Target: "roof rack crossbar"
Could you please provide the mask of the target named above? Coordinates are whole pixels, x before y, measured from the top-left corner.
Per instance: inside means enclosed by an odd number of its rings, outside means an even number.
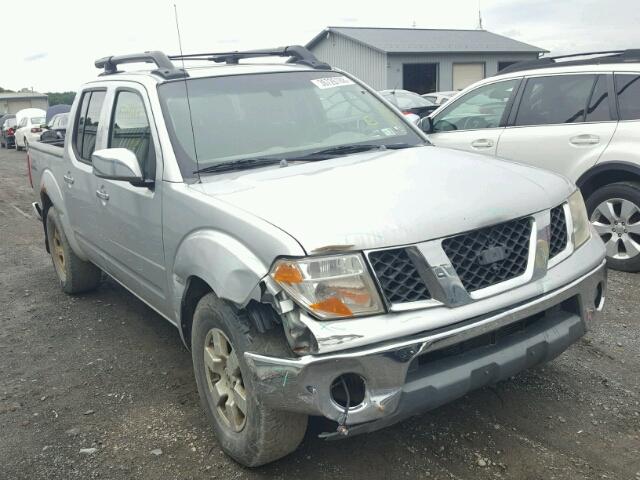
[[[545,57],[535,60],[519,62],[502,69],[498,74],[510,73],[527,70],[549,68],[559,66],[595,65],[613,63],[640,62],[640,49],[628,49],[626,50],[618,50],[580,53],[550,57]],[[591,58],[558,62],[557,61],[571,58],[584,57],[589,56],[596,58]]]
[[[281,47],[273,49],[267,49],[244,51],[193,54],[181,55],[174,55],[167,57],[172,60],[206,60],[218,63],[238,64],[241,59],[268,57],[289,57],[292,63],[302,64],[317,69],[326,70],[331,68],[328,64],[319,61],[315,55],[303,46],[293,45],[294,46]]]
[[[176,68],[167,55],[160,51],[147,51],[143,53],[131,54],[116,56],[110,56],[99,59],[95,61],[95,66],[100,69],[105,69],[101,75],[109,75],[122,72],[118,70],[118,65],[132,63],[152,63],[156,65],[157,69],[151,72],[167,79],[182,78],[189,75],[183,70]]]

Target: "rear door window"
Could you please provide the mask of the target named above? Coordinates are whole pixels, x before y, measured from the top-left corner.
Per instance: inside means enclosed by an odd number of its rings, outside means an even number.
[[[91,163],[91,156],[95,149],[96,139],[100,120],[100,116],[106,93],[105,91],[88,91],[83,93],[80,105],[74,142],[76,153],[83,161]]]
[[[640,75],[636,74],[615,74],[615,88],[617,97],[619,116],[620,120],[636,120],[640,119]]]
[[[585,113],[595,80],[595,75],[558,75],[556,76],[534,77],[527,80],[516,118],[515,125],[520,126],[529,126],[559,124],[583,122],[585,118]]]

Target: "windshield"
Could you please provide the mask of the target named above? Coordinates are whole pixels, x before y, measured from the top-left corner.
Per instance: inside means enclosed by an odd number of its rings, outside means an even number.
[[[231,161],[255,157],[275,157],[290,158],[333,147],[360,143],[381,145],[405,143],[413,145],[423,144],[424,140],[409,127],[400,117],[361,86],[339,73],[324,71],[305,71],[204,78],[188,80],[189,104],[186,99],[184,80],[159,85],[159,93],[164,115],[172,142],[183,176],[192,178],[195,170]]]
[[[32,125],[39,124],[44,124],[46,120],[45,117],[32,117],[31,116],[30,121]]]

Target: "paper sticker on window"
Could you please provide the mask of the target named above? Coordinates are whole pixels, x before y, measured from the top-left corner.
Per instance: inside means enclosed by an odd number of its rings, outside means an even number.
[[[343,76],[337,77],[331,77],[316,79],[310,81],[320,89],[325,89],[337,87],[347,85],[352,85],[355,83],[350,79]]]

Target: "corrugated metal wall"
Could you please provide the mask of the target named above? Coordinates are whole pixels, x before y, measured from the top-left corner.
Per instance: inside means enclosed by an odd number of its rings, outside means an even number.
[[[330,31],[329,38],[326,37],[317,43],[311,50],[320,60],[326,62],[335,67],[346,71],[360,79],[375,89],[380,90],[386,88],[387,82],[387,68],[386,55],[371,48],[334,33]]]
[[[48,108],[48,99],[30,98],[25,99],[20,99],[0,100],[0,114],[7,113],[14,114],[23,109],[28,108],[39,108],[45,110]]]

